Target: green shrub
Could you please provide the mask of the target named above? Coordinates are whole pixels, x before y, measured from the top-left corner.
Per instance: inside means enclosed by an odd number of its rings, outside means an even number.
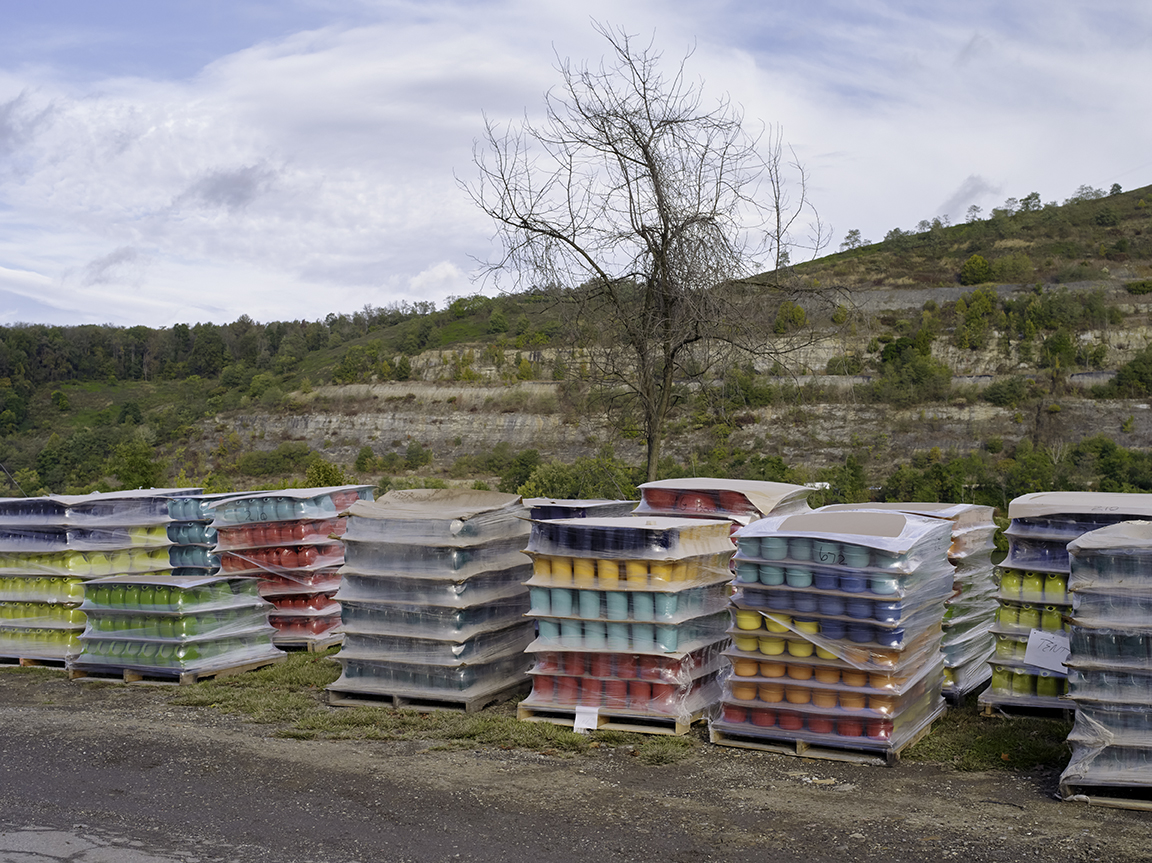
[[[973,254],[964,264],[961,269],[959,278],[962,285],[975,285],[987,283],[993,279],[992,267],[984,257],[978,254]]]
[[[1015,407],[1028,396],[1028,380],[1017,375],[1009,378],[996,381],[989,385],[981,394],[982,399],[998,407]]]
[[[825,373],[829,375],[858,375],[863,369],[863,364],[859,357],[852,355],[839,355],[829,359],[826,365]]]
[[[1125,288],[1128,293],[1134,295],[1142,295],[1152,293],[1152,279],[1130,282],[1125,285]]]

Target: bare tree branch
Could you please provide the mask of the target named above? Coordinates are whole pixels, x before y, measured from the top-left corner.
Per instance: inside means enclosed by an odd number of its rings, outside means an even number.
[[[625,31],[594,24],[609,44],[609,56],[596,67],[559,59],[560,85],[546,94],[544,119],[501,127],[486,120],[485,137],[473,147],[479,178],[461,186],[494,222],[503,252],[486,266],[489,275],[511,275],[519,286],[550,287],[571,310],[571,341],[587,350],[590,380],[611,403],[635,405],[646,442],[648,477],[655,478],[666,421],[689,383],[704,380],[736,350],[750,355],[786,348],[771,334],[780,303],[795,295],[788,266],[791,250],[806,248],[816,255],[830,236],[808,201],[808,174],[774,126],[763,140],[744,131],[742,112],[725,96],[706,107],[701,84],[686,78],[686,56],[667,76],[660,70],[661,53],[639,45]],[[765,277],[741,282],[767,263],[772,272]],[[809,232],[802,243],[793,236],[803,225]]]

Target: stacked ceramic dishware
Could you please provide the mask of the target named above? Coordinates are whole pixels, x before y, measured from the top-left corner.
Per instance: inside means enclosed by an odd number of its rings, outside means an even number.
[[[282,660],[284,654],[272,645],[268,613],[271,606],[259,597],[254,579],[221,576],[151,575],[101,577],[87,583],[83,609],[87,615],[87,627],[81,637],[83,652],[68,665],[73,678],[101,674],[124,674],[126,680],[142,677],[178,677],[191,680],[223,671],[241,671]]]
[[[588,727],[623,727],[645,731],[647,720],[660,720],[660,732],[681,733],[719,697],[718,674],[727,643],[727,586],[732,549],[728,521],[655,517],[555,519],[533,523],[529,552],[532,559],[531,614],[539,626],[539,636],[528,649],[535,657],[532,694],[518,707],[521,719],[573,723],[579,712],[588,719]]]
[[[85,618],[81,606],[84,581],[101,576],[134,573],[170,573],[181,561],[212,566],[202,545],[182,543],[168,506],[175,496],[197,493],[198,489],[166,489],[0,501],[0,655],[29,660],[66,660],[79,653]]]
[[[864,509],[905,512],[949,521],[952,526],[952,542],[947,556],[954,567],[954,594],[945,603],[942,648],[944,656],[943,694],[955,701],[976,690],[990,678],[991,672],[988,662],[994,648],[995,638],[991,630],[999,607],[992,555],[996,529],[992,507],[970,504],[892,502],[832,505],[818,511],[854,511]]]
[[[1069,739],[1073,749],[1070,762],[1061,778],[1061,791],[1065,799],[1091,791],[1128,797],[1152,789],[1152,562],[1152,522],[1126,522],[1086,533],[1068,545],[1070,564],[1069,590],[1072,594],[1070,651],[1066,664],[1069,675],[1069,696],[1076,705],[1076,721]]]
[[[210,503],[222,573],[258,578],[260,594],[274,605],[269,618],[276,631],[273,641],[279,646],[318,648],[339,642],[340,606],[334,597],[340,583],[339,568],[344,563],[344,546],[339,542],[348,522],[342,514],[357,501],[372,499],[371,486],[356,485],[320,488],[288,489],[242,495]]]
[[[818,512],[763,519],[737,532],[737,592],[732,596],[733,647],[728,654],[733,671],[725,683],[722,708],[711,723],[712,741],[732,745],[786,743],[779,751],[798,752],[813,746],[896,754],[926,731],[943,707],[941,642],[944,602],[952,595],[954,572],[948,558],[952,526],[945,520],[898,512]]]
[[[691,517],[711,519],[728,519],[733,525],[733,529],[769,515],[786,515],[810,510],[806,499],[814,489],[808,487],[784,483],[714,478],[680,478],[645,483],[639,487],[642,497],[633,514],[647,516],[657,515],[680,518]]]
[[[526,683],[529,663],[523,652],[535,635],[533,623],[523,618],[529,604],[526,586],[532,565],[523,552],[529,531],[527,512],[518,496],[484,491],[422,489],[390,492],[374,503],[360,502],[352,506],[344,542],[346,550],[340,589],[336,596],[342,605],[344,646],[336,658],[342,666],[342,676],[328,688],[331,703],[339,704],[388,698],[397,706],[414,702],[473,710]]]
[[[636,505],[636,501],[597,499],[566,499],[532,498],[523,500],[524,506],[528,508],[530,517],[535,520],[594,517],[614,517],[627,515],[632,512]]]
[[[990,688],[981,694],[979,702],[987,713],[996,708],[1021,709],[1065,709],[1069,705],[1062,697],[1068,689],[1065,673],[1025,663],[1028,642],[1032,632],[1067,632],[1069,625],[1066,619],[1072,608],[1072,596],[1068,593],[1069,558],[1067,544],[1088,532],[1120,522],[1152,515],[1152,495],[1076,492],[1045,492],[1020,496],[1009,503],[1008,554],[997,570],[999,583],[997,619],[993,630],[997,642],[990,664],[992,671]]]

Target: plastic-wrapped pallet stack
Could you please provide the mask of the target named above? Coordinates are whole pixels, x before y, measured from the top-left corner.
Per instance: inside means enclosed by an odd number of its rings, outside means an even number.
[[[639,516],[659,515],[682,518],[687,517],[729,520],[735,526],[745,526],[756,520],[771,515],[786,515],[810,510],[806,498],[813,492],[811,488],[785,483],[710,478],[681,478],[644,483],[639,488],[643,497],[633,513]]]
[[[830,505],[818,511],[855,511],[860,510],[897,511],[948,520],[952,526],[952,542],[947,556],[954,567],[954,595],[946,601],[943,628],[944,679],[943,690],[945,696],[957,700],[974,691],[991,677],[988,661],[994,649],[995,638],[991,630],[999,604],[996,599],[997,587],[991,556],[994,549],[995,524],[992,507],[968,504],[894,502]]]
[[[533,524],[529,553],[533,560],[531,588],[532,615],[539,625],[539,636],[528,649],[535,655],[532,693],[517,708],[520,719],[586,727],[682,734],[720,695],[718,676],[728,638],[726,634],[728,565],[733,552],[728,521],[653,517],[556,519]]]
[[[268,616],[270,605],[259,597],[253,579],[216,576],[115,576],[88,581],[83,609],[88,616],[88,625],[82,637],[83,652],[69,664],[72,679],[98,674],[120,673],[126,682],[151,677],[177,677],[182,682],[193,682],[201,677],[222,672],[237,673],[284,660],[284,654],[273,646]]]
[[[340,607],[334,595],[340,584],[339,568],[344,562],[344,547],[340,541],[348,521],[342,514],[355,502],[372,498],[371,486],[355,485],[319,488],[287,489],[234,496],[209,504],[209,511],[213,513],[222,573],[259,578],[259,594],[274,605],[269,618],[276,631],[272,642],[283,647],[305,647],[315,650],[339,643]]]
[[[626,515],[632,512],[636,505],[635,501],[596,499],[584,500],[568,499],[532,498],[523,500],[524,505],[528,508],[530,516],[533,520],[542,520],[591,517],[614,517]]]
[[[726,681],[721,714],[711,721],[712,742],[797,754],[818,746],[827,751],[837,749],[867,750],[890,760],[924,733],[943,708],[941,636],[945,601],[953,592],[953,568],[947,559],[952,526],[944,520],[897,512],[817,512],[764,519],[738,531],[738,591],[733,597],[732,674]]]
[[[29,660],[68,660],[79,652],[86,617],[80,608],[85,580],[113,574],[144,573],[169,573],[173,571],[206,572],[215,564],[201,535],[194,536],[168,513],[177,496],[195,493],[198,489],[168,489],[0,501],[0,617],[0,655]]]
[[[517,495],[465,490],[410,490],[389,492],[375,503],[359,502],[352,507],[344,539],[346,559],[337,598],[342,604],[344,647],[336,657],[344,672],[328,689],[330,704],[352,704],[389,699],[397,707],[413,703],[475,710],[525,684],[529,663],[523,652],[533,637],[534,625],[523,617],[528,608],[527,581],[531,563],[522,552],[530,529],[523,503]]]
[[[61,662],[79,652],[85,616],[80,607],[84,593],[83,582],[90,574],[70,572],[64,504],[45,498],[0,499],[0,657],[28,662],[46,661]]]
[[[1066,586],[1070,569],[1067,544],[1088,532],[1124,521],[1152,516],[1152,495],[1076,492],[1044,492],[1020,496],[1009,503],[1008,554],[997,570],[999,580],[998,609],[994,630],[997,644],[991,661],[991,686],[980,695],[979,703],[987,714],[995,708],[1062,709],[1069,705],[1062,697],[1067,689],[1066,674],[1032,666],[1023,661],[1032,630],[1059,632],[1070,628],[1065,619],[1073,603]]]
[[[1080,797],[1099,803],[1101,797],[1142,797],[1152,788],[1152,657],[1152,522],[1127,522],[1087,533],[1069,544],[1070,564],[1069,588],[1073,598],[1070,653],[1066,663],[1069,673],[1069,695],[1076,705],[1076,721],[1068,740],[1073,746],[1071,759],[1061,778],[1061,793],[1065,800]]]

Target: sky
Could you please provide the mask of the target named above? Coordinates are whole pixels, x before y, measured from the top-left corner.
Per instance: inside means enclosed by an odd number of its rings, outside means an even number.
[[[510,284],[485,277],[483,264],[501,254],[492,225],[459,186],[477,176],[472,149],[485,124],[540,116],[545,92],[559,83],[558,60],[599,62],[608,47],[591,25],[595,19],[654,42],[671,68],[691,50],[685,69],[710,99],[730,95],[752,130],[776,126],[809,174],[808,194],[836,245],[854,228],[868,241],[945,214],[958,223],[972,204],[988,210],[1034,191],[1045,201],[1063,201],[1080,186],[1138,188],[1152,183],[1152,120],[1146,83],[1152,79],[1152,5],[1115,0],[957,0],[947,3],[828,0],[585,0],[579,4],[554,0],[54,0],[50,3],[0,0],[0,322],[169,327],[176,323],[317,319],[374,306],[498,292]]]

